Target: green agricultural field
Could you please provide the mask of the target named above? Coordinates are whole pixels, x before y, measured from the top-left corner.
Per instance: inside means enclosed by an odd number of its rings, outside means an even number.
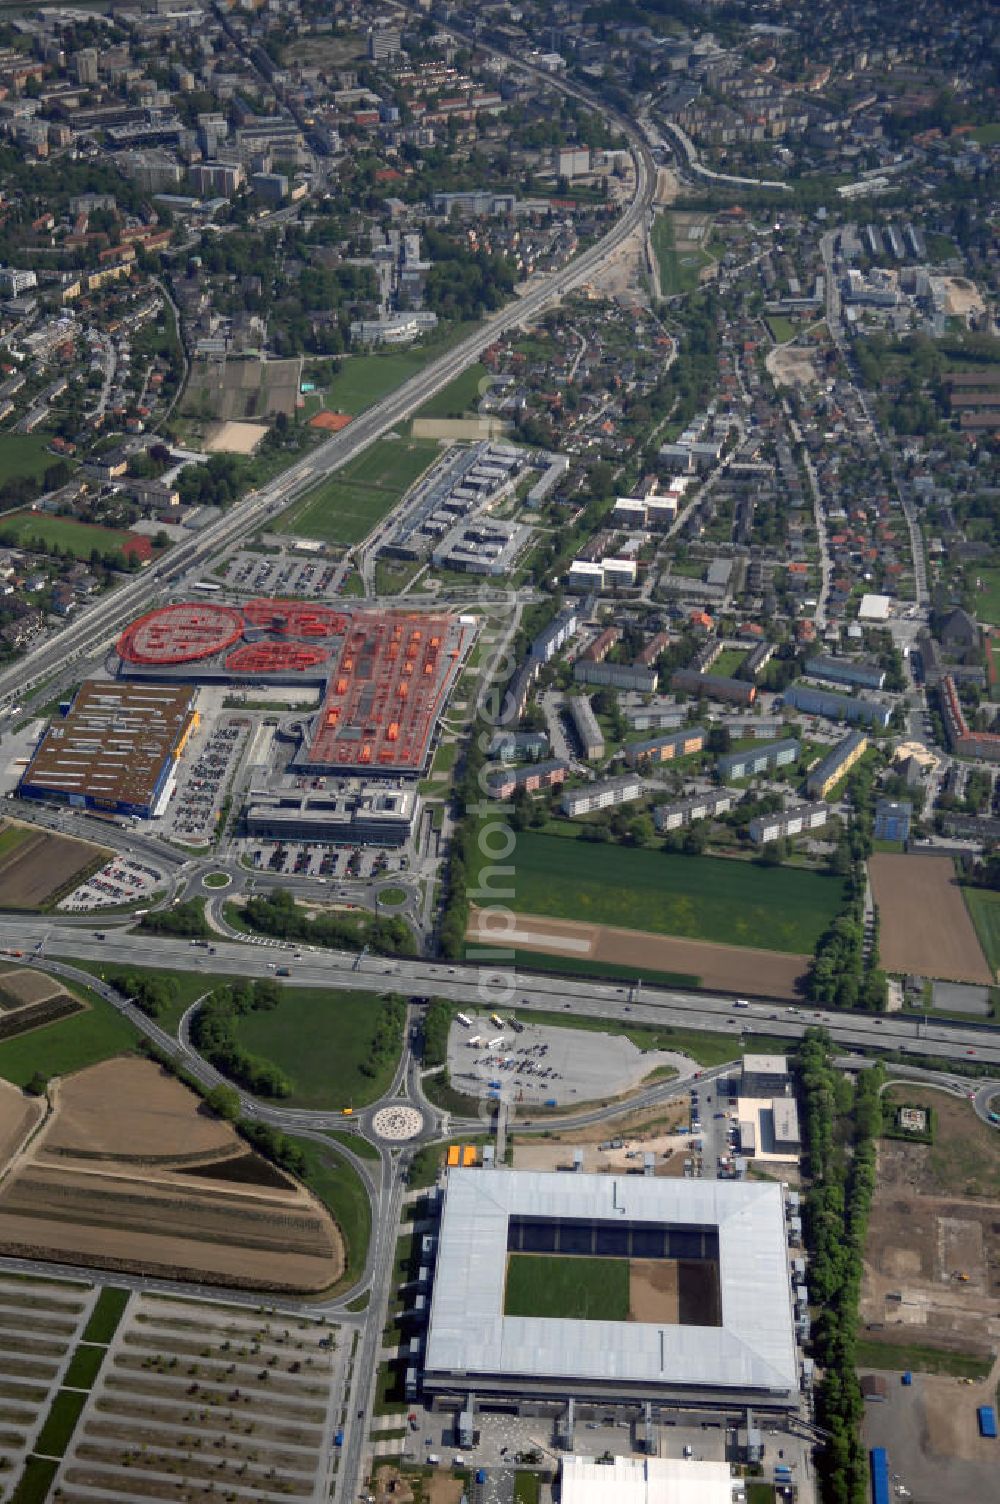
[[[55,544],[78,559],[89,559],[95,547],[102,553],[123,552],[126,547],[137,543],[137,537],[128,531],[109,529],[47,514],[29,512],[12,514],[0,521],[0,541],[22,548],[40,538],[48,548]]]
[[[285,512],[277,523],[277,530],[323,541],[350,545],[359,541],[396,505],[405,493],[440,454],[440,446],[437,440],[408,439],[382,442],[346,465]]]
[[[47,446],[50,436],[37,432],[32,434],[4,433],[0,451],[0,484],[14,478],[30,477],[41,478],[47,468],[57,463],[59,457],[48,452]]]
[[[627,1321],[629,1312],[629,1264],[627,1259],[553,1256],[512,1253],[508,1259],[504,1304],[504,1315],[538,1318],[614,1321]]]
[[[995,976],[1000,966],[1000,893],[985,889],[964,887],[962,892],[986,959]]]
[[[843,880],[790,867],[765,868],[751,862],[688,856],[571,841],[523,830],[518,835],[513,865],[514,910],[557,918],[588,921],[687,938],[802,954],[810,952],[844,903]],[[483,856],[480,870],[490,864]]]
[[[12,824],[0,829],[0,858],[6,857],[27,841],[33,839],[36,833],[33,827]]]
[[[476,410],[481,382],[489,376],[485,367],[477,362],[468,368],[421,407],[415,416],[419,418],[460,418]]]
[[[51,1487],[60,1462],[56,1459],[46,1458],[30,1455],[25,1462],[23,1473],[10,1499],[10,1504],[44,1504],[51,1496]]]
[[[385,1010],[375,992],[287,988],[277,1009],[246,1014],[237,1020],[237,1037],[245,1049],[274,1063],[291,1079],[293,1094],[284,1100],[287,1106],[311,1109],[337,1109],[349,1105],[362,1107],[382,1095],[390,1085],[403,1041],[400,1034],[395,1048],[374,1059],[374,1044]]]
[[[88,1390],[92,1388],[105,1358],[105,1348],[97,1346],[80,1346],[75,1351],[68,1366],[64,1380],[65,1386],[71,1389],[83,1389]]]
[[[18,1086],[25,1087],[38,1072],[47,1077],[68,1074],[134,1048],[138,1038],[136,1030],[120,1013],[96,994],[74,984],[67,991],[89,1003],[86,1010],[23,1034],[0,1042],[0,1076]]]

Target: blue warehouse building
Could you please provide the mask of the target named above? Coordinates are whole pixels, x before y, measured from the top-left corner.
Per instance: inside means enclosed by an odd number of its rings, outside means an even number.
[[[54,719],[43,735],[20,782],[19,795],[24,798],[64,803],[73,807],[149,819],[165,807],[173,787],[178,759],[200,719],[193,703],[197,692],[191,685],[90,681],[84,682],[65,714]]]

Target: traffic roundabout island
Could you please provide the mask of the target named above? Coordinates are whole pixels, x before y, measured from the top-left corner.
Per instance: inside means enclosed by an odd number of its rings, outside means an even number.
[[[411,895],[409,890],[399,885],[390,885],[377,890],[376,895],[377,901],[380,907],[391,908],[403,907],[409,902]]]
[[[417,1138],[424,1128],[424,1118],[420,1110],[407,1103],[391,1103],[377,1110],[372,1116],[370,1123],[371,1132],[379,1139],[387,1143],[405,1143]]]
[[[215,871],[209,873],[202,878],[202,885],[206,888],[220,890],[228,888],[232,883],[232,877],[227,873],[219,871]]]

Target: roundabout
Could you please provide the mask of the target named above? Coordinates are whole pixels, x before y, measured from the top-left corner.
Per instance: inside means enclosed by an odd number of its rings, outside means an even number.
[[[405,1143],[417,1138],[422,1132],[424,1125],[423,1113],[408,1103],[396,1102],[379,1109],[373,1114],[370,1124],[372,1133],[378,1138],[387,1143]]]

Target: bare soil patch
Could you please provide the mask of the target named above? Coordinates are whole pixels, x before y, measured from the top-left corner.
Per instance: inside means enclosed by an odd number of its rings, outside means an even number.
[[[800,997],[800,984],[809,962],[808,956],[662,936],[628,929],[519,913],[513,930],[503,932],[506,943],[547,954],[578,957],[646,970],[676,973],[699,977],[702,988],[714,991],[751,991],[754,995],[792,1001]],[[477,925],[480,911],[472,909],[466,938],[495,944],[495,936],[479,935]]]
[[[411,1486],[395,1467],[382,1466],[375,1473],[373,1483],[377,1504],[412,1504],[414,1494]]]
[[[861,1303],[862,1320],[875,1331],[867,1333],[880,1342],[929,1346],[981,1356],[1000,1349],[1000,1172],[995,1139],[967,1105],[939,1093],[907,1087],[891,1089],[891,1097],[919,1103],[925,1098],[933,1104],[937,1118],[936,1142],[932,1145],[886,1140],[879,1145],[876,1193],[869,1225]]]
[[[18,1255],[92,1262],[106,1268],[129,1269],[265,1288],[311,1291],[329,1287],[344,1271],[343,1244],[333,1219],[307,1191],[293,1181],[278,1186],[263,1172],[258,1183],[229,1181],[226,1164],[247,1151],[231,1127],[208,1114],[193,1094],[149,1061],[127,1058],[103,1062],[60,1083],[52,1118],[0,1189],[0,1248]],[[204,1175],[197,1183],[182,1172],[198,1162]],[[221,1162],[222,1177],[213,1181],[208,1173],[213,1158]]]
[[[945,310],[949,315],[964,317],[971,313],[981,315],[985,313],[984,301],[976,285],[965,277],[942,277],[946,292],[946,301]]]
[[[765,359],[766,368],[777,386],[788,386],[807,387],[818,382],[819,374],[814,352],[805,348],[787,345],[770,350]]]
[[[230,1126],[206,1111],[177,1079],[148,1062],[120,1057],[101,1062],[68,1078],[59,1085],[55,1121],[46,1136],[45,1154],[160,1164],[190,1163],[193,1156],[212,1154],[218,1157],[240,1151],[244,1147]],[[178,1132],[183,1124],[183,1140]]]
[[[630,1264],[629,1297],[631,1321],[675,1325],[716,1326],[720,1324],[720,1301],[716,1268],[710,1261],[690,1260],[632,1260]]]
[[[41,1119],[45,1109],[44,1102],[36,1097],[29,1097],[6,1081],[0,1080],[0,1171],[5,1171],[11,1159],[17,1152],[29,1133]]]
[[[26,838],[0,858],[0,909],[35,910],[75,880],[82,880],[82,874],[104,864],[112,854],[109,850],[86,842],[21,825],[17,822],[4,821],[0,826],[0,834],[12,826],[30,832]]]
[[[236,421],[225,421],[218,425],[205,440],[205,450],[211,453],[219,452],[246,455],[252,454],[258,444],[268,432],[266,425]]]
[[[463,419],[415,418],[412,423],[412,437],[454,441],[475,440],[501,437],[509,431],[510,425],[500,418],[485,416]]]
[[[634,1322],[676,1325],[679,1321],[679,1270],[676,1262],[661,1260],[632,1260],[629,1270],[629,1320]]]
[[[15,1009],[50,998],[62,990],[61,985],[46,974],[25,967],[0,968],[0,1010]]]
[[[993,979],[961,893],[951,858],[875,853],[869,860],[869,873],[880,918],[880,954],[882,967],[888,972],[909,973],[940,979],[992,985]]]

